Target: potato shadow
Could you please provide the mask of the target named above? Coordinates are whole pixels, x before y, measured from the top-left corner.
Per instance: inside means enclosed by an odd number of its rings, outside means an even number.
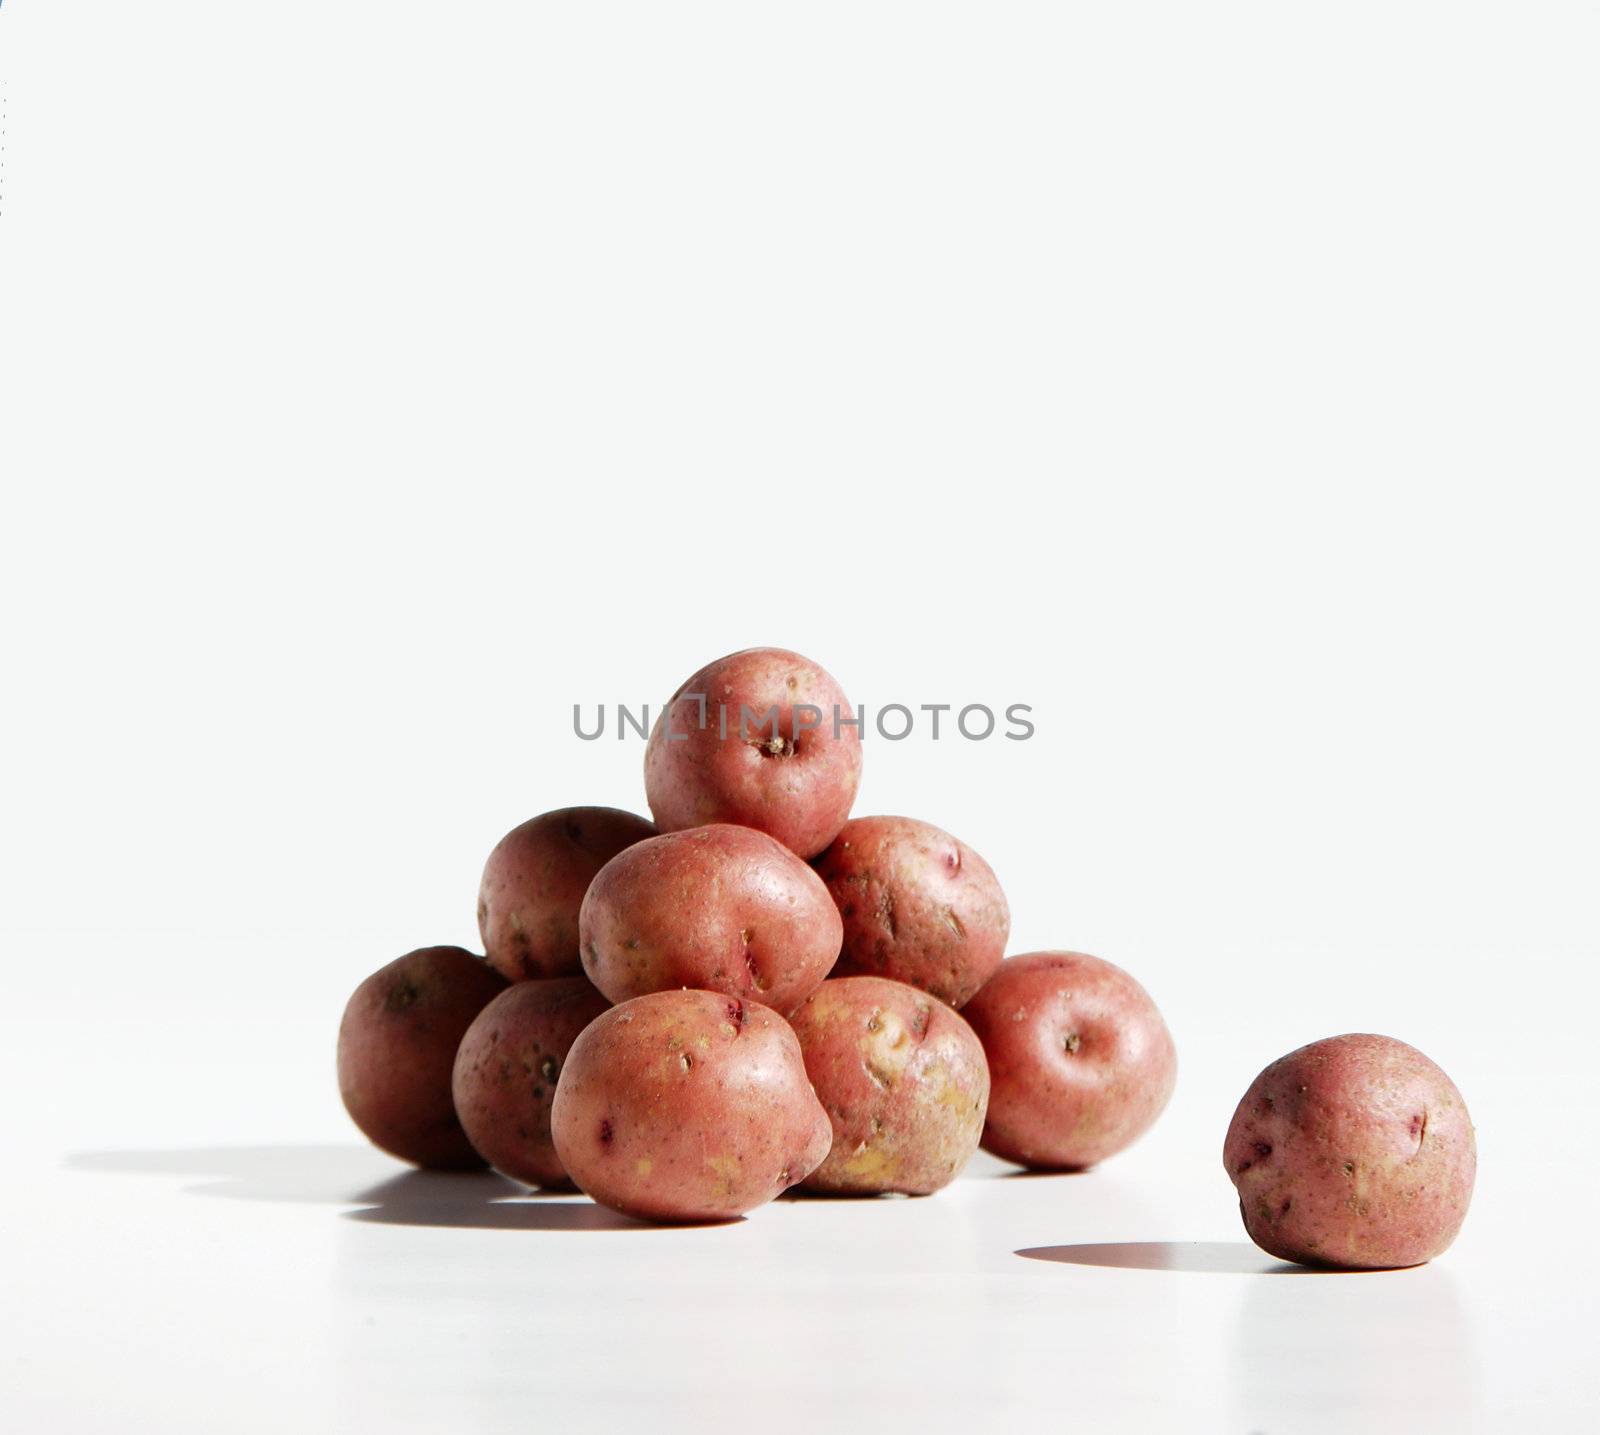
[[[1070,1179],[1087,1175],[1096,1168],[1090,1167],[1048,1168],[1033,1168],[1017,1167],[994,1173],[990,1178],[1005,1181],[1047,1181],[1059,1179]]]
[[[742,1220],[680,1222],[666,1226],[625,1216],[574,1192],[542,1193],[519,1188],[520,1195],[511,1198],[489,1195],[446,1184],[458,1178],[420,1170],[400,1174],[367,1193],[369,1205],[343,1214],[349,1220],[370,1224],[463,1229],[540,1231],[642,1231],[736,1224]]]
[[[237,1200],[342,1205],[367,1204],[395,1178],[412,1172],[370,1147],[354,1145],[293,1146],[289,1145],[94,1151],[71,1154],[63,1164],[69,1169],[119,1174],[197,1177],[197,1183],[184,1187],[185,1193]],[[537,1193],[489,1171],[426,1173],[462,1198],[476,1200]]]
[[[1247,1242],[1158,1241],[1097,1243],[1021,1248],[1013,1254],[1031,1260],[1101,1268],[1248,1275],[1332,1275],[1360,1273],[1297,1265],[1280,1261]]]
[[[981,1149],[975,1152],[958,1177],[961,1181],[981,1181],[1030,1182],[1082,1176],[1095,1168],[1089,1167],[1027,1167]]]
[[[199,1177],[199,1182],[183,1187],[185,1194],[249,1201],[325,1204],[360,1208],[340,1213],[344,1219],[382,1225],[491,1230],[559,1231],[649,1230],[662,1228],[615,1213],[572,1190],[534,1190],[491,1171],[443,1172],[403,1168],[368,1146],[270,1146],[91,1151],[72,1154],[63,1163],[69,1169],[102,1173]],[[720,1225],[734,1222],[684,1223]]]

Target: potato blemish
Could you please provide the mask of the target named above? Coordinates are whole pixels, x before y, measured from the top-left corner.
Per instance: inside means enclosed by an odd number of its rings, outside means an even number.
[[[893,1153],[868,1142],[861,1142],[843,1164],[843,1170],[848,1176],[888,1187],[897,1173],[898,1161]]]
[[[880,891],[878,904],[877,917],[891,942],[897,940],[898,930],[894,899],[891,891],[886,887]]]
[[[421,994],[420,988],[415,982],[403,981],[391,986],[385,1001],[385,1009],[390,1012],[398,1012],[407,1009],[419,999]]]
[[[741,1163],[737,1156],[728,1154],[709,1156],[705,1159],[706,1168],[716,1179],[721,1194],[727,1195],[733,1194],[740,1175]]]

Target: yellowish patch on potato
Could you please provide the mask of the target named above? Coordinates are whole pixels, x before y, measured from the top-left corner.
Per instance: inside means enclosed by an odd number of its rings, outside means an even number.
[[[849,1018],[853,1015],[853,1010],[830,994],[820,992],[807,1003],[808,1018],[821,1024],[830,1023]]]
[[[647,1157],[641,1157],[636,1160],[636,1174],[641,1177],[649,1176],[653,1168],[653,1163],[651,1159]]]
[[[705,1157],[705,1166],[717,1181],[721,1195],[732,1195],[742,1169],[740,1158],[730,1153]]]
[[[948,1108],[960,1118],[970,1117],[976,1107],[976,1101],[972,1093],[966,1090],[952,1078],[948,1067],[943,1061],[932,1063],[923,1074],[924,1089],[928,1092],[931,1102]]]
[[[848,1177],[873,1183],[886,1185],[890,1184],[898,1173],[898,1159],[896,1153],[873,1143],[862,1142],[842,1164],[842,1170]]]

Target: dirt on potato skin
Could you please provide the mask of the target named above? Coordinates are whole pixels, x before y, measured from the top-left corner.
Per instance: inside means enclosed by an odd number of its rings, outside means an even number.
[[[611,858],[635,843],[657,834],[654,824],[630,812],[606,807],[573,807],[546,812],[515,827],[498,842],[487,860],[480,885],[477,914],[480,933],[489,963],[511,982],[582,975],[579,947],[579,915],[582,901],[595,876]]]
[[[980,1038],[990,1065],[992,1088],[982,1147],[1000,1158],[1039,1170],[1082,1170],[1123,1151],[1148,1130],[1166,1107],[1176,1083],[1177,1057],[1171,1034],[1152,998],[1130,974],[1109,962],[1082,952],[1044,951],[1009,957],[962,1012]]]
[[[592,885],[580,913],[580,945],[584,973],[613,1002],[681,987],[717,991],[789,1013],[817,987],[837,960],[842,938],[842,922],[822,881],[812,869],[771,836],[750,828],[720,823],[661,835],[633,846],[606,865]]]
[[[1250,1086],[1236,1109],[1224,1145],[1224,1165],[1239,1194],[1241,1217],[1251,1239],[1265,1251],[1286,1261],[1351,1269],[1387,1269],[1421,1264],[1448,1249],[1464,1223],[1476,1175],[1475,1136],[1465,1102],[1449,1077],[1423,1053],[1397,1039],[1369,1034],[1349,1034],[1309,1044],[1268,1065]]]
[[[828,979],[791,1017],[814,1089],[828,1112],[834,1135],[827,1159],[803,1183],[807,1190],[838,1194],[932,1194],[955,1178],[977,1149],[989,1098],[989,1075],[981,1044],[964,1019],[929,994],[901,983],[875,977],[858,976]]]
[[[840,911],[844,926],[843,950],[834,975],[874,975],[921,988],[957,1010],[964,1007],[1000,965],[1010,930],[1010,908],[997,878],[985,860],[968,845],[933,824],[906,817],[869,816],[852,819],[814,863]]]
[[[441,946],[415,950],[386,965],[359,985],[346,1006],[339,1029],[336,1064],[341,1097],[353,1121],[375,1145],[404,1161],[431,1169],[472,1169],[484,1165],[458,1120],[451,1091],[452,1072],[459,1043],[478,1013],[508,985],[483,959],[459,947]]]
[[[455,1109],[469,1140],[484,1161],[511,1178],[544,1190],[568,1187],[572,1184],[557,1154],[551,1132],[551,1110],[560,1073],[574,1040],[610,1003],[582,976],[517,983],[499,994],[479,1013],[462,1039],[454,1064],[452,1086]]]
[[[825,848],[847,820],[860,781],[862,752],[859,728],[840,684],[817,663],[787,649],[755,648],[731,654],[707,665],[682,684],[659,716],[645,750],[645,780],[648,805],[662,833],[717,823],[730,823],[764,831],[806,861]]]
[[[555,1095],[551,1128],[561,1162],[578,1186],[595,1200],[639,1219],[667,1223],[729,1220],[765,1203],[810,1174],[826,1155],[832,1138],[828,1118],[808,1080],[797,1037],[780,1015],[759,1003],[701,989],[653,992],[610,1009],[585,1028],[570,1050]]]

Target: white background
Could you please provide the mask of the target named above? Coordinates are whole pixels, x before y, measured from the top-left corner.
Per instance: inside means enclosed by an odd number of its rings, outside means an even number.
[[[16,1430],[934,1429],[1000,1417],[1119,1430],[1592,1429],[1599,760],[1595,493],[1600,356],[1599,21],[1593,5],[731,5],[7,0],[0,12],[0,602],[3,606],[0,1065],[10,1095],[0,1414]],[[781,1202],[719,1230],[644,1231],[493,1183],[416,1177],[361,1147],[337,1103],[330,1053],[343,999],[370,969],[421,943],[473,942],[477,872],[498,835],[535,811],[578,802],[642,808],[639,740],[576,741],[572,703],[658,703],[705,660],[771,642],[821,660],[857,703],[1032,703],[1032,741],[869,740],[858,812],[906,812],[951,828],[990,859],[1012,898],[1014,951],[1072,945],[1128,966],[1162,1004],[1181,1049],[1178,1095],[1146,1141],[1089,1177],[1012,1180],[993,1162],[926,1202]],[[1302,1042],[1354,1028],[1407,1038],[1455,1076],[1479,1125],[1480,1189],[1457,1247],[1420,1272],[1286,1279],[1245,1244],[1218,1151],[1233,1103],[1262,1064]]]

